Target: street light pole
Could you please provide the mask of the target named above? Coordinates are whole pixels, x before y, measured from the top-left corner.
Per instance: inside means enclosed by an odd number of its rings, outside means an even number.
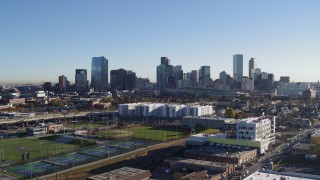
[[[40,151],[41,159],[43,155],[42,150],[42,146],[43,142],[41,141],[39,142],[40,146]]]
[[[3,143],[3,136],[1,136],[1,148],[2,156],[2,160],[4,160],[4,156]]]

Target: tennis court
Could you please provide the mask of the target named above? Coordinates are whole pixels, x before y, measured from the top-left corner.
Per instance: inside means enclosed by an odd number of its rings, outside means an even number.
[[[73,154],[68,154],[60,156],[54,157],[47,159],[47,161],[57,164],[69,167],[74,167],[76,165],[83,164],[87,162],[91,162],[94,158],[91,156],[86,155],[77,153],[71,153]]]
[[[134,140],[120,140],[118,141],[113,141],[110,145],[117,147],[128,149],[134,149],[144,147],[148,145],[148,143],[144,141]]]
[[[15,174],[21,177],[26,178],[42,176],[51,172],[52,173],[59,169],[59,167],[53,164],[41,161],[36,161],[38,162],[35,162],[23,165],[11,167],[8,170],[9,173]]]
[[[101,146],[103,147],[93,148],[87,149],[80,152],[82,154],[91,155],[89,156],[103,157],[110,156],[115,154],[121,151],[121,148],[105,146]]]

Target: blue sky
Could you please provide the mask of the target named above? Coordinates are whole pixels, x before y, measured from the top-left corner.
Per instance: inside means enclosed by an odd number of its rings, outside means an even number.
[[[277,79],[283,75],[289,75],[293,81],[318,81],[320,77],[320,22],[320,0],[270,0],[266,1],[246,0],[204,0],[200,1],[182,0],[134,0],[70,0],[66,1],[60,0],[11,0],[0,2],[0,83],[26,83],[50,81],[56,82],[59,75],[65,74],[72,83],[76,68],[87,68],[90,75],[91,57],[96,56],[104,56],[109,59],[109,70],[121,68],[135,71],[139,77],[148,77],[154,81],[156,76],[156,67],[160,62],[160,56],[170,57],[172,65],[182,65],[185,72],[197,69],[202,65],[210,65],[213,80],[217,78],[219,73],[224,70],[232,75],[232,54],[244,53],[244,74],[248,73],[248,60],[252,57],[257,58],[258,66],[263,71],[275,73]]]

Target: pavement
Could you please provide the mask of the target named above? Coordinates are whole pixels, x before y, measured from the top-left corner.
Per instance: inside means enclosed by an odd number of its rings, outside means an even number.
[[[261,169],[264,165],[271,160],[277,159],[277,158],[281,159],[284,155],[284,153],[288,152],[293,146],[306,137],[307,137],[309,131],[308,130],[304,130],[297,133],[292,139],[293,141],[294,139],[294,143],[287,143],[281,144],[270,152],[259,159],[258,158],[257,163],[255,163],[250,167],[247,169],[248,173],[247,174],[248,176]]]

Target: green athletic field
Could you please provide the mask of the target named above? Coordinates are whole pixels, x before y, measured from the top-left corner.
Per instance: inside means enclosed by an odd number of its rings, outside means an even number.
[[[63,144],[53,143],[50,141],[41,140],[30,138],[12,138],[10,139],[4,139],[0,141],[0,160],[8,160],[16,162],[21,162],[22,160],[22,153],[25,152],[29,152],[31,159],[37,158],[48,156],[52,156],[52,155],[67,151],[69,149],[70,151],[76,148],[75,147],[74,145]],[[26,160],[24,161],[30,161],[28,160],[24,159]]]
[[[103,137],[108,139],[127,138],[127,137],[134,138],[150,140],[166,141],[187,136],[189,132],[186,130],[178,128],[172,127],[160,127],[142,126],[139,126],[135,127],[122,129],[112,130],[99,131],[97,134],[98,136]]]

